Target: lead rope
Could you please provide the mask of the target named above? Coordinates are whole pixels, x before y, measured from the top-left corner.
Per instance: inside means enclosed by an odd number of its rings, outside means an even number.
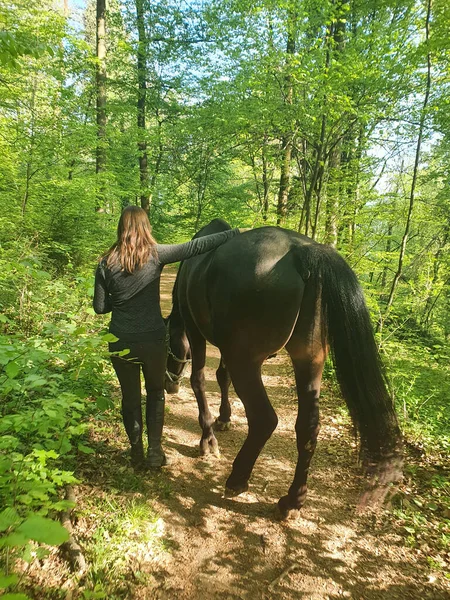
[[[170,347],[170,319],[167,325],[166,342],[168,355],[169,355],[178,363],[182,365],[181,371],[178,375],[173,373],[169,371],[167,367],[165,373],[170,382],[174,384],[179,382],[183,375],[187,363],[191,361],[188,359],[181,359],[176,356],[172,351]]]

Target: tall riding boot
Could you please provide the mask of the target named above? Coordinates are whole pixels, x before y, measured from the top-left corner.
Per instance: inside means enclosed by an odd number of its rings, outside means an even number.
[[[144,453],[142,437],[142,415],[132,412],[122,410],[122,413],[125,429],[129,439],[131,447],[131,463],[133,467],[138,469],[144,466]]]
[[[149,467],[157,468],[167,464],[167,460],[164,452],[161,446],[161,441],[164,422],[165,399],[163,390],[150,392],[147,396],[146,409],[146,419],[148,439],[148,445],[147,462]]]

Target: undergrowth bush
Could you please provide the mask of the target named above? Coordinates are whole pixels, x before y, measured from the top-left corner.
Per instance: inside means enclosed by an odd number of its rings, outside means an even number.
[[[39,258],[29,257],[12,263],[2,276],[10,284],[0,296],[2,311],[0,318],[0,504],[4,508],[0,513],[0,589],[13,591],[4,595],[5,599],[27,597],[16,593],[20,580],[13,572],[15,561],[19,558],[28,563],[47,554],[46,546],[59,545],[68,539],[68,532],[57,522],[58,512],[74,506],[63,498],[63,487],[77,482],[75,472],[78,453],[92,453],[87,436],[87,421],[89,416],[111,406],[108,379],[104,376],[107,333],[103,332],[103,324],[90,309],[92,281],[92,275],[78,275],[76,279],[55,279],[43,268]]]

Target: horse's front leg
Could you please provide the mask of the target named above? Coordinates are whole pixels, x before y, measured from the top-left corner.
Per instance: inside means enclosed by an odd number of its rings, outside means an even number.
[[[192,360],[192,370],[190,382],[197,401],[199,412],[198,420],[202,431],[202,435],[200,443],[200,449],[201,455],[206,455],[212,453],[219,456],[219,446],[213,430],[214,420],[210,411],[205,392],[205,382],[204,369],[206,358],[206,340],[197,332],[189,332],[188,335],[191,348]]]
[[[223,357],[221,357],[218,369],[217,368],[216,375],[217,381],[220,387],[221,393],[221,401],[219,413],[219,416],[216,420],[214,426],[215,430],[220,431],[225,431],[230,429],[231,425],[230,416],[231,418],[231,408],[229,400],[229,387],[231,382],[231,378],[228,370],[225,364]]]
[[[298,398],[298,414],[295,427],[298,455],[298,459],[293,481],[286,496],[282,497],[278,503],[278,516],[283,519],[289,516],[290,511],[300,509],[304,504],[307,493],[307,481],[310,463],[315,451],[320,426],[319,421],[319,397],[323,362],[306,364],[297,362],[293,359]]]

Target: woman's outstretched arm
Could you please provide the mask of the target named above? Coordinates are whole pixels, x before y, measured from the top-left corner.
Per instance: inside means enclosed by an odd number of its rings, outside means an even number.
[[[158,244],[157,249],[161,264],[165,264],[182,261],[197,255],[205,253],[218,247],[241,232],[237,228],[197,238],[182,244],[174,244],[170,245]]]

